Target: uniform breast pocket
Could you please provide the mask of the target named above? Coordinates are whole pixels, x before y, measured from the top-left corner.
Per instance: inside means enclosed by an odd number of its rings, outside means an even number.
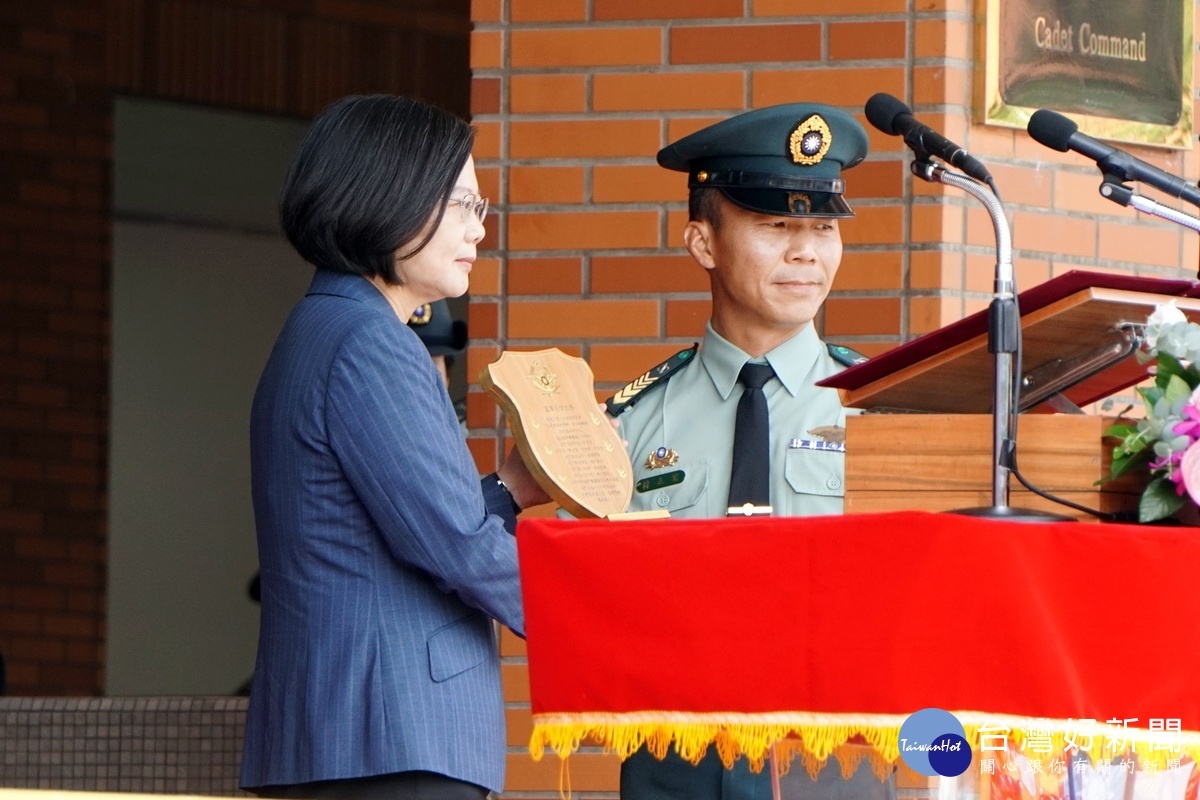
[[[476,613],[442,627],[430,634],[427,641],[431,679],[435,682],[442,682],[481,664],[495,653],[495,645],[491,621],[484,614]]]
[[[785,467],[785,477],[790,490],[785,500],[787,507],[783,509],[783,514],[791,516],[829,515],[842,513],[844,505],[845,483],[845,453],[835,451],[814,451],[797,449],[787,451]]]
[[[648,469],[643,466],[635,470],[634,491],[630,507],[630,511],[639,511],[660,509],[673,513],[696,507],[699,503],[702,512],[708,481],[708,465],[705,459],[677,463],[668,467]]]

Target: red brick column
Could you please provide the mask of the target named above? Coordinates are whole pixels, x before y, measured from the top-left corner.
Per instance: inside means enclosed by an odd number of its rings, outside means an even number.
[[[8,666],[10,693],[96,694],[102,685],[104,619],[109,291],[111,104],[106,84],[103,3],[5,3],[0,18],[5,44],[0,69],[0,647]]]

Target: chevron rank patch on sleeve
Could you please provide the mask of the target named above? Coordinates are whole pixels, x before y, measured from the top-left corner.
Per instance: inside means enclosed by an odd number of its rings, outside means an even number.
[[[662,384],[676,371],[693,361],[699,347],[698,343],[689,348],[680,351],[659,364],[624,387],[606,401],[608,414],[615,417],[635,404],[645,392],[649,391]]]

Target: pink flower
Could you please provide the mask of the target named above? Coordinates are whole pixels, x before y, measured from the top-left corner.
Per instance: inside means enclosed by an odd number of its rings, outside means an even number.
[[[1191,396],[1188,403],[1183,408],[1184,419],[1173,426],[1172,432],[1177,436],[1187,435],[1194,441],[1200,438],[1200,387]]]
[[[1181,486],[1185,488],[1194,503],[1200,504],[1200,444],[1194,443],[1184,451],[1180,463],[1180,467],[1176,474],[1181,475]]]
[[[1183,480],[1183,475],[1179,468],[1184,454],[1181,450],[1164,457],[1155,458],[1149,462],[1150,471],[1166,470],[1166,477],[1176,484],[1175,488],[1177,495],[1183,496],[1186,490]],[[1189,448],[1195,449],[1195,443]]]

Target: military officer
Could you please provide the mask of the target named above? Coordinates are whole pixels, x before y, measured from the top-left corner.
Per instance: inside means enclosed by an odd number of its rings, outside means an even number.
[[[445,384],[450,387],[449,369],[453,366],[454,360],[464,352],[468,339],[466,323],[460,320],[454,320],[445,299],[417,306],[407,323],[426,346]]]
[[[407,323],[426,347],[448,391],[451,390],[450,370],[459,356],[465,351],[468,341],[467,322],[453,319],[447,301],[443,299],[416,307]],[[464,438],[469,433],[466,424],[466,396],[451,398]]]
[[[701,347],[680,352],[630,384],[608,401],[635,468],[635,489],[630,510],[667,509],[673,517],[700,518],[763,513],[785,516],[840,514],[843,509],[846,414],[836,391],[813,385],[862,358],[848,349],[823,343],[813,322],[830,290],[842,258],[841,221],[855,215],[843,197],[842,171],[860,163],[867,156],[867,134],[853,116],[837,108],[815,103],[794,103],[751,111],[712,125],[669,145],[657,154],[661,167],[688,173],[690,219],[683,232],[684,245],[711,280],[712,310]],[[643,749],[622,765],[621,795],[624,800],[736,800],[772,797],[769,777],[750,773],[743,759],[726,771],[712,749],[696,768],[672,753],[661,763]],[[762,426],[763,473],[752,481],[759,493],[748,500],[731,487],[741,396],[752,391],[742,368],[749,363],[767,376],[761,387],[767,421]],[[891,797],[895,790],[873,777],[865,764],[849,783],[842,782],[832,762],[815,785],[802,787],[808,797]]]

